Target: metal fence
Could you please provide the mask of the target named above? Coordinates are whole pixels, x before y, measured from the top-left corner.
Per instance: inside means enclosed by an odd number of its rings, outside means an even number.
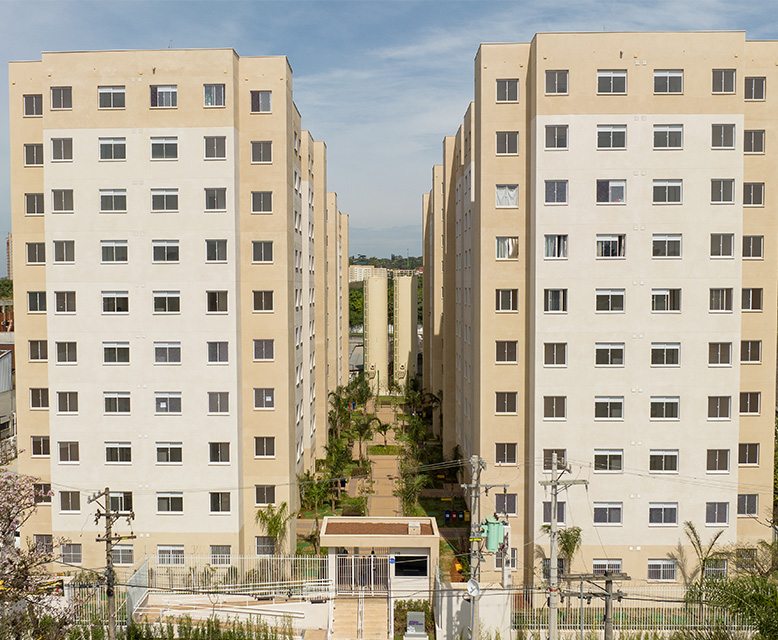
[[[149,575],[147,559],[128,580],[126,590],[127,595],[126,600],[126,606],[129,618],[133,615],[135,611],[144,601],[148,593]]]
[[[66,601],[74,604],[75,618],[78,623],[88,623],[97,622],[101,624],[108,620],[106,585],[89,584],[72,581],[64,586]],[[115,599],[116,621],[119,626],[127,624],[128,614],[126,601],[127,597],[125,588],[121,586],[115,586]]]
[[[346,595],[351,594],[362,594],[366,593],[381,595],[388,593],[389,589],[389,556],[372,554],[368,556],[362,555],[337,555],[337,593]]]

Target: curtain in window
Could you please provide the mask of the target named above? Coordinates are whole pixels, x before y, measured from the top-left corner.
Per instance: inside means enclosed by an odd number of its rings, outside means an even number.
[[[518,237],[497,237],[496,258],[501,260],[514,259],[518,259]]]
[[[518,185],[496,185],[496,207],[518,207]]]

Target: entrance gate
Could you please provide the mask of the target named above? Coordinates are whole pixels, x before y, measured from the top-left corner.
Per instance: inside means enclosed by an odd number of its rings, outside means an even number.
[[[340,555],[336,556],[337,564],[336,588],[338,594],[349,595],[359,594],[368,595],[388,595],[389,579],[389,555],[369,555]]]

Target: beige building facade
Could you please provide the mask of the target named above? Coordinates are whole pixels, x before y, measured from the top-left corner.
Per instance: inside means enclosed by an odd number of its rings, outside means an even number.
[[[768,141],[778,133],[767,87],[778,82],[775,64],[778,42],[747,42],[743,32],[538,34],[531,43],[482,45],[475,60],[475,98],[455,136],[445,138],[442,170],[434,168],[432,189],[423,201],[426,293],[424,360],[425,386],[437,390],[436,366],[454,389],[443,393],[443,431],[446,454],[457,443],[464,457],[480,455],[487,464],[483,482],[508,485],[508,495],[485,498],[481,513],[505,513],[511,525],[509,558],[487,558],[482,570],[488,574],[509,561],[516,583],[540,573],[534,545],[549,546],[542,526],[550,520],[550,496],[539,481],[548,479],[553,451],[589,486],[572,488],[559,499],[562,526],[581,526],[583,544],[573,572],[625,571],[638,581],[676,582],[681,573],[666,553],[684,540],[683,523],[691,520],[706,539],[722,529],[721,544],[753,544],[772,535],[764,523],[771,513],[775,390],[777,236],[770,196],[777,163]]]
[[[135,512],[135,540],[121,546],[119,564],[129,565],[149,553],[172,565],[191,554],[225,557],[268,552],[269,543],[253,520],[258,507],[286,502],[293,513],[298,506],[296,475],[311,466],[326,442],[327,392],[345,380],[343,329],[348,223],[327,187],[326,146],[304,130],[292,97],[292,72],[286,57],[241,58],[228,49],[44,53],[40,61],[10,63],[11,173],[15,287],[21,304],[17,374],[20,471],[37,476],[52,493],[22,535],[69,538],[62,558],[74,565],[99,566],[102,550],[94,540],[89,495],[109,485],[113,507]]]

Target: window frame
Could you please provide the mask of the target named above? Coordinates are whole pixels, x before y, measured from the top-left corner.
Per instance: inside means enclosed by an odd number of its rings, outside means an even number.
[[[650,366],[657,368],[675,368],[680,367],[681,349],[681,342],[652,342],[650,346]],[[669,361],[673,358],[667,358],[670,353],[676,353],[675,362]],[[662,353],[661,362],[656,357]]]
[[[181,313],[181,296],[180,291],[167,290],[169,291],[153,291],[152,296],[153,305],[152,306],[152,313],[155,315],[177,315]]]
[[[131,393],[128,391],[103,391],[103,398],[104,402],[103,415],[131,415]]]
[[[567,403],[567,396],[543,396],[543,421],[566,421],[567,417],[566,413]]]
[[[126,87],[123,85],[116,85],[114,86],[105,85],[101,86],[98,86],[98,110],[117,110],[126,108]],[[102,97],[108,96],[107,104],[103,104]],[[121,100],[115,100],[114,96],[121,96]],[[115,102],[121,102],[121,104],[115,104]]]
[[[765,182],[743,182],[743,207],[765,207]]]
[[[544,234],[544,260],[568,260],[568,234]],[[557,255],[549,255],[549,250],[554,254],[559,254]]]
[[[275,436],[254,436],[254,459],[273,459],[276,457]]]
[[[593,456],[593,466],[592,468],[594,473],[623,473],[624,469],[624,453],[623,449],[595,449]],[[598,456],[600,459],[598,464]]]
[[[272,164],[273,158],[272,141],[250,141],[251,161],[252,164]],[[269,149],[269,159],[263,159],[265,149]],[[264,147],[263,145],[269,145],[268,147]]]
[[[52,86],[50,89],[50,108],[52,111],[59,110],[72,110],[72,86]]]
[[[732,405],[731,396],[708,396],[708,408],[707,421],[730,421],[732,416]]]
[[[544,180],[544,205],[549,206],[553,206],[568,205],[568,180]]]
[[[683,204],[683,179],[654,179],[652,182],[652,205],[679,205]]]
[[[729,526],[729,502],[706,502],[705,515],[705,526],[724,527]]]
[[[519,131],[497,131],[495,135],[495,154],[498,156],[515,156],[519,155]]]
[[[45,197],[44,193],[24,193],[25,211],[25,216],[40,216],[45,214]]]
[[[727,68],[725,69],[714,69],[712,71],[712,94],[718,95],[736,94],[736,69]],[[727,89],[731,81],[731,89]],[[717,90],[717,83],[721,86]]]
[[[182,349],[180,341],[153,341],[153,362],[154,366],[177,366],[181,364]]]
[[[250,114],[272,113],[272,91],[266,90],[250,90]]]
[[[595,355],[594,366],[598,368],[616,368],[625,366],[625,343],[621,342],[603,343],[595,343]],[[621,352],[620,363],[617,357],[619,350]],[[601,359],[601,355],[606,357]]]
[[[649,403],[649,420],[658,422],[673,421],[680,421],[680,396],[651,396]]]
[[[154,416],[179,416],[183,414],[182,392],[178,391],[154,391]]]
[[[126,162],[126,137],[98,137],[98,161],[103,162]],[[104,156],[104,151],[110,150],[110,157]],[[121,149],[121,154],[115,153]]]
[[[598,69],[596,77],[596,95],[627,95],[627,69]],[[623,79],[623,90],[619,90],[616,81],[620,80]],[[609,81],[608,87],[600,81]]]
[[[649,502],[648,513],[648,527],[678,527],[678,502]],[[659,515],[660,520],[652,520],[652,515]],[[668,520],[669,514],[672,514],[672,519]]]
[[[495,391],[495,415],[517,415],[518,411],[518,393],[515,391]]]
[[[627,149],[627,124],[612,124],[608,125],[596,125],[596,150],[608,150],[615,151]],[[619,134],[623,134],[623,144],[618,145],[613,143],[621,141]],[[607,140],[610,143],[606,145],[601,143]]]
[[[654,95],[678,95],[684,93],[684,69],[654,69],[653,75],[654,85]],[[665,81],[666,89],[657,88],[657,81]],[[673,89],[673,80],[680,78],[680,83],[677,89]]]
[[[259,411],[270,411],[275,409],[275,388],[263,387],[265,388],[253,388],[253,409]]]
[[[495,81],[496,96],[494,101],[497,103],[519,103],[519,78],[500,78]],[[501,92],[501,87],[504,90]],[[515,98],[513,94],[515,91]]]
[[[130,345],[129,341],[110,341],[108,342],[102,342],[103,354],[102,364],[105,365],[115,366],[130,365]],[[111,352],[112,349],[114,353],[114,360],[106,359],[106,354]],[[126,361],[120,356],[123,356],[126,350]]]
[[[731,178],[711,178],[711,205],[733,205],[735,202],[735,180]],[[731,193],[727,193],[728,189]],[[730,199],[726,199],[728,195]]]
[[[762,102],[766,100],[766,76],[746,76],[744,86],[744,101],[755,101]]]
[[[708,342],[708,367],[732,367],[732,348],[733,346],[731,342]]]
[[[762,340],[741,340],[740,359],[740,364],[761,364],[762,360]],[[751,357],[754,350],[756,351],[756,358]]]
[[[101,315],[125,315],[129,314],[129,291],[101,291]]]
[[[178,96],[177,85],[163,85],[150,85],[150,102],[149,104],[151,109],[176,109],[178,106],[177,98]]]
[[[544,298],[544,314],[566,314],[568,311],[568,288],[554,289],[548,288],[544,290],[543,296]]]
[[[625,289],[598,289],[595,289],[595,313],[626,313],[626,293]]]
[[[764,260],[764,235],[743,235],[742,244],[743,245],[742,252],[742,258],[745,260]],[[754,243],[755,239],[758,243],[758,252],[754,253]],[[748,241],[748,251],[746,251],[747,243]]]
[[[652,288],[651,293],[652,300],[651,305],[651,313],[681,313],[682,309],[682,288]],[[664,300],[663,308],[659,308],[656,303],[660,300]]]
[[[601,206],[605,205],[612,206],[619,206],[627,204],[626,196],[627,184],[626,179],[596,179],[596,196],[595,201],[596,205]],[[620,189],[622,191],[621,200],[618,195]],[[607,199],[603,198],[607,195]]]
[[[543,353],[544,367],[567,367],[567,342],[562,342],[560,343],[543,343]],[[561,350],[562,362],[558,362],[560,352]],[[549,355],[552,355],[553,362],[549,362]]]
[[[547,124],[545,127],[545,141],[544,150],[555,150],[560,151],[569,149],[569,124]]]
[[[227,159],[227,140],[226,136],[204,136],[204,161],[221,161]]]
[[[179,190],[176,188],[152,188],[150,191],[151,202],[150,207],[150,213],[179,213]]]
[[[648,469],[649,473],[666,474],[678,474],[680,466],[679,463],[679,449],[651,449],[649,452],[649,462]],[[661,461],[661,465],[654,465]],[[674,468],[669,468],[673,466],[674,464]]]
[[[23,117],[43,117],[43,94],[23,94]]]
[[[611,502],[600,501],[592,503],[593,515],[593,526],[623,526],[623,502]],[[604,519],[598,520],[598,515],[602,518],[604,515]]]
[[[734,259],[735,233],[710,233],[710,255],[711,259]],[[728,247],[729,253],[725,252]]]
[[[518,446],[516,442],[510,443],[495,443],[495,466],[515,466],[518,464],[517,451]]]
[[[569,70],[566,69],[562,70],[545,70],[545,95],[568,95],[569,91]],[[564,90],[559,90],[560,78],[563,78]],[[555,91],[549,91],[549,80],[552,79],[552,87]],[[553,76],[549,74],[554,74]]]
[[[203,108],[222,108],[226,107],[226,85],[223,83],[203,83],[203,89],[204,93],[203,104]],[[210,96],[210,103],[209,100],[209,87],[212,91],[213,95]]]
[[[766,130],[762,129],[744,130],[744,142],[743,153],[749,155],[765,155],[765,146]]]
[[[711,150],[734,150],[736,147],[736,127],[734,123],[713,123],[711,126]],[[728,140],[731,134],[731,142]]]
[[[168,492],[156,492],[156,515],[175,515],[184,513],[184,496],[183,492],[166,491]]]

